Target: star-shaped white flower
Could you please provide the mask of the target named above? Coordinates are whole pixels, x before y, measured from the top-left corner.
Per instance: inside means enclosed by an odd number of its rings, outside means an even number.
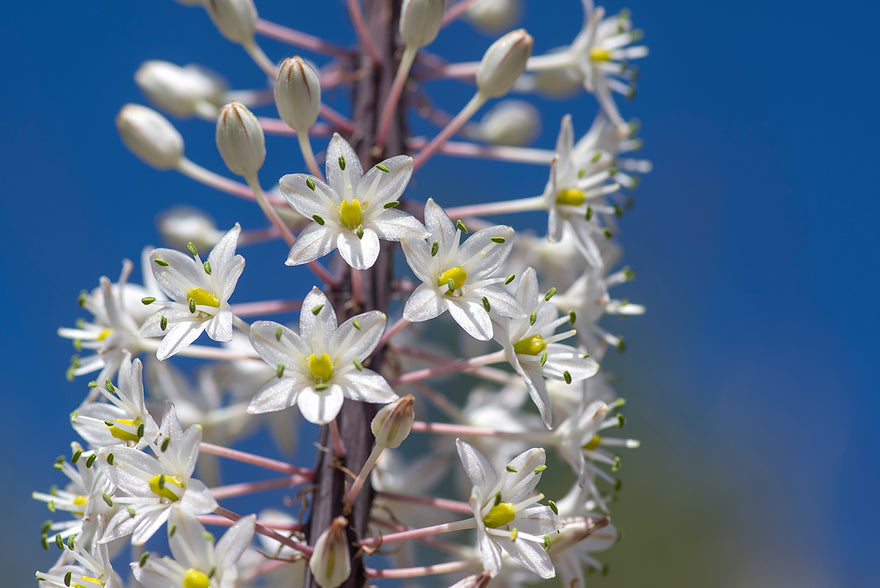
[[[250,338],[254,349],[268,364],[276,369],[276,375],[260,389],[248,407],[249,413],[265,413],[297,405],[306,420],[318,424],[324,424],[334,419],[341,409],[344,398],[365,402],[385,404],[398,398],[384,377],[362,365],[378,344],[384,331],[386,316],[377,310],[358,315],[338,325],[335,311],[326,296],[315,287],[302,302],[299,334],[277,323],[269,321],[257,321],[250,328]]]
[[[193,245],[190,249],[191,256],[171,249],[156,249],[150,255],[150,264],[160,288],[170,297],[171,301],[154,301],[159,308],[146,322],[140,331],[143,336],[163,336],[156,355],[158,359],[163,360],[181,351],[190,344],[204,331],[215,341],[230,341],[233,333],[233,315],[228,300],[232,294],[245,265],[244,257],[235,253],[240,227],[237,223],[215,246],[204,263]]]
[[[340,135],[334,134],[328,146],[326,164],[327,183],[306,174],[287,174],[280,179],[281,192],[296,211],[314,222],[302,231],[291,249],[286,265],[298,265],[315,260],[337,249],[348,265],[356,269],[366,269],[372,266],[378,257],[380,248],[379,240],[398,241],[405,235],[426,236],[425,229],[413,216],[395,209],[412,174],[413,162],[411,157],[402,155],[389,158],[376,165],[365,174],[355,151]]]
[[[458,453],[473,486],[469,503],[476,518],[478,543],[484,568],[495,575],[502,569],[502,552],[505,552],[535,574],[544,579],[555,577],[555,570],[545,547],[550,543],[546,535],[557,532],[559,526],[557,518],[549,506],[538,504],[543,498],[543,494],[533,494],[545,465],[545,451],[541,448],[530,449],[513,459],[499,476],[485,457],[467,443],[456,440]]]
[[[513,296],[502,287],[505,277],[495,277],[495,272],[510,253],[514,232],[510,226],[494,226],[480,230],[461,243],[461,224],[457,227],[433,199],[428,199],[425,208],[425,222],[430,235],[427,242],[420,238],[403,238],[401,243],[408,264],[414,273],[423,282],[411,294],[404,307],[403,316],[409,322],[419,322],[429,320],[448,310],[453,318],[469,335],[479,340],[490,340],[493,334],[490,312],[509,317],[519,316],[522,312]]]

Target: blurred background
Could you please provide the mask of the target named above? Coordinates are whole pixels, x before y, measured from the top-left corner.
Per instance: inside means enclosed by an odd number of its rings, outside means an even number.
[[[635,207],[622,221],[621,242],[638,280],[616,292],[648,307],[646,317],[604,323],[627,338],[628,350],[610,365],[621,376],[615,387],[627,400],[628,435],[642,439],[642,449],[623,455],[623,488],[613,513],[624,539],[602,558],[610,574],[593,578],[596,586],[880,586],[878,433],[875,427],[878,310],[868,295],[877,291],[879,199],[873,174],[878,130],[874,30],[880,10],[872,3],[780,2],[732,5],[691,1],[607,3],[609,14],[629,7],[652,53],[642,63],[637,99],[621,106],[624,116],[641,119],[645,156],[655,164],[635,194]],[[125,257],[136,261],[145,244],[160,244],[154,221],[158,212],[182,201],[208,210],[223,229],[237,221],[263,226],[255,207],[146,166],[124,149],[112,121],[122,103],[143,101],[131,76],[146,58],[202,64],[223,73],[235,88],[260,87],[266,82],[241,49],[220,38],[204,11],[164,0],[158,2],[10,3],[0,24],[5,76],[2,104],[0,231],[5,260],[0,291],[4,402],[0,422],[7,448],[2,464],[0,555],[4,586],[34,586],[33,572],[50,566],[55,556],[39,546],[39,524],[49,515],[29,494],[64,482],[51,465],[73,438],[67,415],[79,403],[87,377],[68,384],[64,376],[73,349],[54,333],[83,315],[75,299],[105,274],[115,281]],[[543,190],[547,168],[523,169],[438,157],[415,177],[414,190],[450,199],[530,196]],[[261,16],[346,44],[354,40],[342,0],[322,2],[257,1]],[[536,38],[535,54],[569,43],[580,27],[581,7],[575,0],[530,1],[521,22]],[[568,101],[536,100],[547,118],[537,145],[552,149],[561,115],[572,112],[577,135],[586,131],[597,109],[591,95]],[[456,61],[477,60],[493,39],[460,22],[443,32],[430,50]],[[213,143],[213,124],[177,120],[191,158],[212,169],[225,171]],[[303,165],[293,143],[271,139],[262,184]],[[470,96],[470,86],[452,82],[435,85],[436,99],[453,111]],[[275,267],[257,259],[287,255],[276,245],[248,249],[248,274]],[[297,52],[266,41],[269,57],[279,59]],[[253,286],[236,295],[240,302],[260,297]]]

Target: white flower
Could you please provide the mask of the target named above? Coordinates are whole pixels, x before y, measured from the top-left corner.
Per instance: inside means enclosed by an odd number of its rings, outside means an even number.
[[[113,569],[107,545],[90,545],[87,549],[84,544],[77,543],[72,551],[63,553],[62,559],[72,559],[77,563],[65,563],[55,566],[47,573],[37,572],[37,578],[40,588],[68,588],[72,586],[79,588],[123,588],[124,584]],[[71,558],[64,557],[69,553]]]
[[[414,273],[423,282],[411,294],[405,305],[402,317],[411,322],[420,322],[432,319],[448,310],[453,318],[469,335],[479,340],[490,340],[493,334],[490,311],[509,317],[521,314],[516,301],[501,285],[506,279],[492,275],[509,254],[514,231],[509,226],[495,226],[480,230],[460,244],[461,224],[458,228],[432,199],[428,199],[425,208],[425,223],[430,234],[429,239],[430,245],[422,239],[402,239],[401,243],[408,264]]]
[[[237,224],[224,235],[210,253],[206,262],[202,261],[193,245],[191,251],[192,257],[171,249],[156,249],[150,255],[150,264],[160,288],[170,297],[172,301],[158,301],[154,303],[161,308],[148,319],[140,331],[144,336],[163,336],[156,355],[158,359],[163,360],[183,350],[204,331],[215,341],[230,341],[233,333],[233,315],[228,300],[232,294],[245,265],[244,257],[234,254],[241,227]]]
[[[570,317],[559,317],[555,306],[549,302],[553,291],[544,294],[539,292],[536,274],[532,268],[528,268],[520,277],[517,285],[516,298],[526,316],[500,322],[501,332],[495,336],[504,347],[506,357],[517,373],[522,376],[531,397],[538,409],[545,426],[550,429],[552,421],[550,396],[543,378],[548,377],[570,383],[592,377],[598,370],[598,364],[585,353],[571,346],[557,342],[575,336],[574,330],[556,334],[557,327],[569,322]]]
[[[476,518],[478,543],[484,568],[495,575],[501,570],[503,551],[535,574],[545,579],[555,577],[555,570],[545,547],[550,541],[545,536],[558,530],[557,518],[549,506],[538,504],[543,498],[543,494],[532,494],[545,467],[545,451],[541,448],[530,449],[513,459],[499,477],[485,457],[468,444],[457,439],[457,450],[473,487],[469,502]]]
[[[314,222],[301,232],[290,251],[286,265],[298,265],[315,260],[337,249],[347,264],[356,269],[367,269],[374,264],[379,254],[379,240],[398,241],[405,235],[425,236],[424,227],[413,216],[394,209],[405,189],[413,171],[412,157],[402,155],[386,159],[364,174],[356,153],[340,135],[334,133],[327,150],[326,169],[328,184],[305,174],[288,174],[280,179],[281,192],[296,211]]]
[[[259,390],[248,408],[249,413],[261,413],[280,410],[296,404],[306,420],[318,424],[324,424],[334,419],[341,408],[344,398],[365,402],[384,404],[395,400],[397,396],[383,377],[372,370],[364,368],[362,364],[375,348],[383,334],[386,316],[377,310],[358,315],[337,326],[336,313],[326,296],[315,287],[302,302],[299,334],[279,324],[268,321],[257,321],[250,328],[251,343],[259,355],[271,366],[277,369],[276,375]]]
[[[238,566],[239,560],[253,537],[256,519],[255,514],[241,518],[225,532],[223,536],[215,545],[212,537],[195,517],[186,515],[179,508],[172,508],[169,520],[169,546],[174,557],[149,558],[143,566],[138,562],[131,562],[132,573],[145,588],[166,588],[170,586],[232,588],[238,587]]]
[[[151,446],[155,458],[138,449],[123,447],[103,448],[100,453],[100,463],[117,489],[117,494],[111,499],[122,506],[109,522],[100,543],[105,543],[117,538],[132,535],[131,541],[132,545],[142,545],[168,520],[170,508],[176,507],[186,514],[193,516],[210,513],[217,507],[217,503],[206,486],[201,481],[191,478],[198,457],[201,438],[201,428],[194,425],[183,431],[174,412],[173,405],[169,404],[161,425],[162,440]]]

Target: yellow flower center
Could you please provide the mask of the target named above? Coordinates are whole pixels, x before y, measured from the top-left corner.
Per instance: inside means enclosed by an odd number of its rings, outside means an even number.
[[[182,584],[184,588],[208,588],[210,585],[210,579],[206,574],[198,570],[190,568],[186,572]]]
[[[106,585],[106,582],[96,578],[85,576],[80,576],[79,579],[90,583],[91,586],[98,585],[102,586]],[[72,585],[76,588],[90,588],[86,586],[77,582]]]
[[[495,505],[483,519],[484,526],[491,528],[498,528],[514,520],[516,513],[513,503],[508,502]]]
[[[590,52],[590,59],[593,61],[604,61],[606,62],[611,60],[611,54],[609,50],[599,47],[593,47]]]
[[[99,333],[97,337],[97,341],[102,341],[106,340],[109,335],[113,333],[113,329],[104,329]]]
[[[319,356],[312,354],[308,357],[308,363],[309,371],[315,381],[319,383],[323,383],[329,381],[333,373],[333,364],[328,354],[324,353]]]
[[[113,437],[123,441],[137,442],[139,438],[136,431],[143,423],[142,419],[139,417],[135,419],[117,419],[113,422],[135,429],[134,433],[127,428],[123,428],[116,425],[109,427],[109,431]]]
[[[547,344],[539,333],[525,338],[524,338],[516,342],[513,347],[516,354],[519,355],[525,355],[536,356],[543,352],[547,348]]]
[[[84,505],[88,503],[88,497],[83,495],[79,495],[74,498],[73,503],[75,505]]]
[[[599,435],[595,435],[588,443],[583,446],[583,449],[588,450],[594,450],[601,444],[601,439]]]
[[[352,199],[352,201],[343,200],[340,204],[340,219],[341,223],[354,231],[362,222],[363,210],[360,201],[357,199]]]
[[[220,307],[220,300],[211,292],[202,288],[192,288],[187,293],[187,298],[193,300],[196,305],[202,305],[214,307]]]
[[[462,266],[454,266],[441,273],[438,278],[438,286],[449,286],[451,282],[451,290],[453,291],[461,288],[464,284],[467,278],[467,273]]]
[[[586,197],[584,191],[574,188],[566,188],[558,191],[556,198],[556,203],[561,205],[578,206],[582,205],[584,202]]]
[[[177,501],[180,497],[171,490],[169,489],[168,485],[172,484],[182,489],[184,488],[183,483],[176,477],[170,476],[166,476],[163,474],[158,474],[149,479],[149,486],[153,493],[161,497],[167,498],[173,501]]]

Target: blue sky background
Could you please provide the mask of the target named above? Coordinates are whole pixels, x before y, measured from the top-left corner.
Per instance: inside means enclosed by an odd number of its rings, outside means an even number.
[[[608,558],[613,573],[597,585],[725,585],[869,586],[878,584],[878,437],[872,414],[878,409],[876,378],[878,202],[874,168],[877,129],[874,31],[879,13],[875,4],[778,1],[754,6],[687,1],[629,3],[637,27],[644,28],[651,55],[642,63],[638,97],[623,113],[641,118],[645,150],[655,167],[636,194],[636,207],[623,221],[622,243],[638,278],[624,293],[650,310],[646,317],[613,325],[628,338],[629,350],[614,366],[623,376],[618,388],[628,399],[629,434],[643,439],[643,449],[625,458],[624,489],[615,516],[626,537]],[[122,258],[137,259],[143,245],[159,243],[152,220],[161,209],[183,201],[209,210],[223,228],[238,220],[260,226],[253,208],[142,164],[124,150],[112,120],[122,103],[142,100],[130,76],[148,58],[204,64],[227,75],[234,87],[256,87],[264,81],[240,49],[219,38],[203,11],[163,2],[10,3],[0,24],[6,83],[2,95],[0,234],[6,254],[0,294],[5,408],[0,417],[7,452],[2,462],[4,513],[0,521],[4,586],[32,585],[33,570],[50,566],[53,557],[39,548],[39,525],[48,515],[29,493],[62,482],[50,465],[74,437],[66,416],[79,402],[85,380],[71,385],[63,379],[72,349],[54,331],[81,316],[75,297],[105,274],[116,279]],[[464,200],[461,177],[472,194],[512,197],[536,194],[544,187],[546,168],[517,169],[439,158],[416,176],[418,192]],[[344,42],[353,40],[341,0],[319,3],[259,1],[260,15]],[[531,1],[523,23],[536,38],[536,53],[564,44],[576,34],[582,16],[575,0]],[[538,102],[548,116],[539,144],[551,148],[562,113],[573,112],[576,132],[585,132],[596,110],[591,96],[568,102]],[[431,50],[456,60],[477,60],[491,40],[458,24],[443,32]],[[222,171],[208,123],[180,122],[191,158]],[[302,166],[293,144],[272,141],[262,183]],[[447,84],[437,94],[450,111],[469,97],[466,85]],[[265,49],[274,60],[295,53],[269,42]],[[457,165],[455,185],[448,178],[451,165]],[[254,288],[239,300],[257,299]]]

